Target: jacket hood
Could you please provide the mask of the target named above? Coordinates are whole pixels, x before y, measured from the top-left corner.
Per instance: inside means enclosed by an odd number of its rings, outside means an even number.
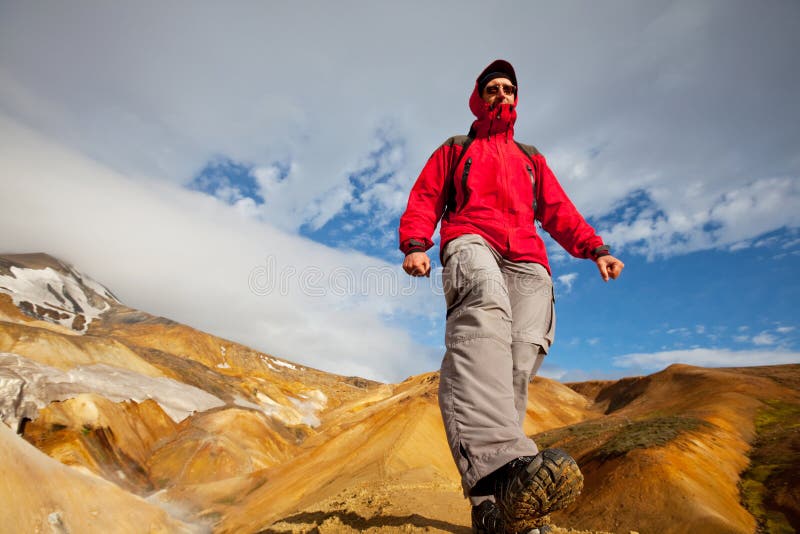
[[[486,75],[493,72],[501,72],[508,73],[510,79],[515,86],[518,86],[515,71],[512,65],[507,61],[501,59],[497,59],[491,63],[477,76],[473,90],[469,100],[469,106],[474,115],[479,119],[488,114],[489,106],[483,100],[478,90],[480,80]],[[516,106],[518,100],[519,90],[515,96],[514,105]]]
[[[519,89],[515,95],[514,103],[501,105],[499,110],[496,110],[496,118],[502,120],[493,128],[489,106],[482,98],[478,89],[480,80],[486,75],[493,72],[501,72],[508,73],[513,84],[518,87],[517,79],[514,68],[508,61],[497,59],[491,63],[477,76],[473,90],[469,99],[469,107],[477,120],[473,122],[472,130],[479,134],[483,132],[496,133],[498,129],[512,129],[516,118],[516,108],[519,97]]]

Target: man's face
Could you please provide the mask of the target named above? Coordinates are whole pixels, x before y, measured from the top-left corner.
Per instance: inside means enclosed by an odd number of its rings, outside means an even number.
[[[486,102],[492,107],[503,104],[513,104],[514,102],[516,89],[509,78],[495,78],[487,84],[483,91],[482,98]]]

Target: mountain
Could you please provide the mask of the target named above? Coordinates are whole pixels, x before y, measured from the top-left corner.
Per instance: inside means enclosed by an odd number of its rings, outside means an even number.
[[[4,501],[0,521],[14,531],[89,532],[469,532],[469,513],[444,436],[437,403],[438,373],[426,373],[393,385],[327,374],[126,306],[107,288],[62,261],[44,254],[0,255],[0,419],[0,494]],[[538,378],[531,385],[525,431],[542,446],[563,446],[576,457],[586,477],[585,491],[577,503],[553,516],[554,524],[587,532],[792,532],[800,526],[800,429],[800,365],[727,369],[711,369],[674,365],[650,376],[569,384]]]

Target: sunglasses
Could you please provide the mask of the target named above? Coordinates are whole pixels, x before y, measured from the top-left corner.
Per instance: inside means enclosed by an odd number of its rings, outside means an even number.
[[[485,92],[489,95],[495,95],[502,89],[503,93],[507,95],[514,95],[517,89],[516,86],[508,84],[498,84],[485,87]]]

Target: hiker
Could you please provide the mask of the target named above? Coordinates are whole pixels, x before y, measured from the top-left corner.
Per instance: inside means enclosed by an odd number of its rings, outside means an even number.
[[[624,266],[574,207],[540,153],[533,147],[515,142],[514,127],[517,114],[518,86],[513,66],[505,60],[496,60],[479,74],[468,104],[476,117],[467,136],[450,137],[430,157],[412,189],[399,228],[400,249],[405,253],[403,268],[410,276],[430,276],[431,263],[426,251],[433,246],[432,235],[441,218],[441,257],[447,314],[445,338],[446,351],[440,373],[439,402],[449,444],[460,474],[465,495],[471,499],[473,531],[483,533],[504,532],[547,532],[548,513],[569,505],[582,489],[583,479],[575,460],[559,448],[542,451],[522,431],[529,381],[535,376],[553,340],[555,325],[553,284],[544,244],[537,232],[535,221],[573,256],[594,260],[604,281],[618,278]]]

